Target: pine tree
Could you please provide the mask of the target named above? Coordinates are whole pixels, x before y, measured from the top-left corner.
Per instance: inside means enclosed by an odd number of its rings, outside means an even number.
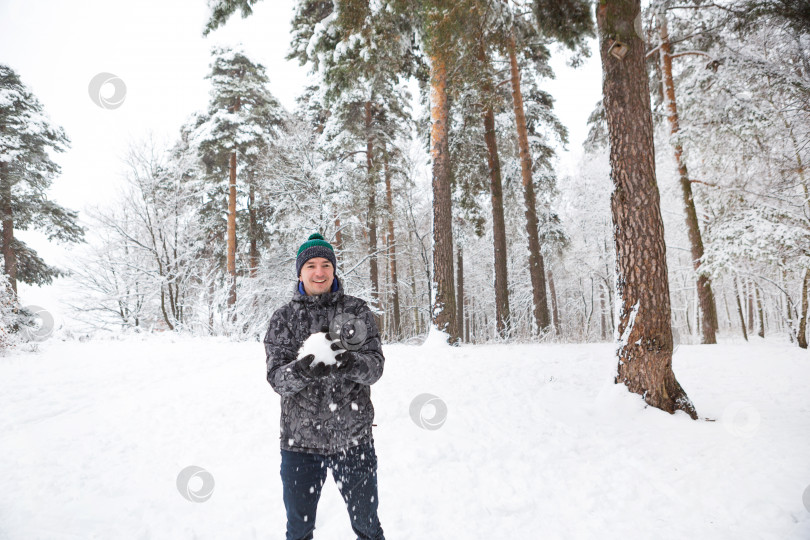
[[[664,101],[671,137],[670,141],[678,170],[689,241],[697,282],[697,289],[702,321],[702,342],[706,344],[716,344],[715,332],[718,326],[715,301],[710,278],[701,268],[704,251],[703,243],[683,147],[678,139],[680,132],[680,124],[673,73],[673,49],[669,33],[665,6],[658,6],[656,15],[660,39],[659,52]]]
[[[227,170],[229,179],[227,192],[226,263],[229,285],[228,305],[232,307],[236,302],[237,204],[237,162],[241,163],[243,175],[250,191],[249,197],[253,196],[256,163],[262,152],[267,149],[280,130],[286,114],[280,104],[267,88],[268,80],[263,66],[252,61],[239,49],[214,47],[212,51],[211,73],[207,76],[212,82],[211,99],[208,110],[197,118],[192,136],[194,146],[199,148],[201,158],[208,166],[208,172],[215,184],[212,210],[216,213],[217,190],[221,192],[221,184],[216,180]],[[248,229],[250,244],[254,245],[257,233],[255,215],[251,214],[252,228]],[[256,264],[256,254],[252,251],[249,264]]]
[[[685,57],[673,69],[674,84],[685,90],[678,94],[678,113],[681,129],[675,141],[682,144],[690,157],[690,178],[694,199],[702,208],[704,251],[701,269],[715,279],[727,271],[766,284],[795,307],[802,303],[804,275],[810,264],[802,246],[809,243],[810,192],[804,168],[810,136],[810,76],[808,70],[810,55],[806,40],[801,40],[802,28],[776,11],[756,11],[767,4],[775,9],[777,3],[757,2],[750,12],[713,4],[689,10],[687,18],[673,5],[666,11],[673,35],[685,35],[673,57]],[[802,318],[795,310],[777,310],[794,338]],[[794,302],[789,295],[792,288],[800,298]],[[768,298],[767,293],[762,299],[765,310]]]
[[[491,38],[489,29],[501,14],[496,10],[501,7],[499,2],[491,6],[486,2],[480,2],[471,6],[468,20],[470,28],[466,35],[471,41],[469,54],[470,60],[475,59],[473,74],[469,77],[476,80],[475,85],[480,103],[484,137],[490,182],[489,188],[492,218],[495,278],[495,290],[496,324],[497,332],[500,337],[507,337],[510,332],[511,322],[509,300],[506,230],[504,214],[503,186],[495,123],[495,109],[500,106],[500,96],[496,95],[494,76],[490,58]]]
[[[529,265],[533,294],[534,316],[539,329],[546,329],[551,323],[546,293],[545,266],[538,234],[538,220],[532,175],[533,167],[532,150],[529,143],[529,132],[526,119],[518,58],[518,42],[521,50],[535,65],[546,63],[548,55],[543,42],[537,40],[532,28],[520,19],[520,12],[526,12],[522,2],[515,2],[514,10],[507,19],[508,23],[503,32],[510,69],[510,81],[519,147],[529,252]],[[569,48],[588,54],[584,39],[593,35],[593,26],[588,3],[581,0],[568,0],[564,2],[544,0],[533,0],[533,10],[542,38],[557,41]],[[548,66],[541,66],[549,71]]]
[[[7,276],[12,290],[16,293],[18,280],[31,284],[50,284],[53,278],[65,275],[62,270],[48,265],[29,246],[14,236],[14,231],[34,228],[43,231],[49,239],[72,243],[83,242],[84,229],[77,224],[77,212],[68,210],[47,198],[46,192],[62,169],[50,158],[49,151],[64,152],[69,146],[69,141],[62,128],[52,124],[44,111],[44,107],[10,67],[0,64],[0,215],[2,219],[2,236],[0,243],[4,259],[4,271]]]
[[[619,362],[616,382],[626,385],[630,391],[642,395],[646,403],[671,413],[682,410],[697,420],[695,408],[676,379],[672,369],[672,355],[673,347],[667,265],[659,195],[655,174],[653,131],[648,80],[644,64],[645,50],[634,23],[641,18],[640,0],[605,0],[596,7],[603,72],[603,95],[610,140],[611,177],[615,188],[611,198],[616,256],[619,347],[617,351]]]
[[[430,147],[432,163],[433,215],[433,277],[435,289],[432,317],[435,327],[449,334],[451,342],[457,342],[460,336],[456,318],[453,244],[451,183],[452,165],[449,150],[451,75],[458,61],[458,44],[465,27],[464,22],[470,8],[469,2],[454,2],[446,0],[423,0],[415,4],[425,52],[429,59],[430,112],[431,116]]]
[[[324,121],[324,149],[330,159],[349,165],[354,162],[366,172],[364,178],[356,178],[358,185],[344,187],[355,193],[366,193],[362,214],[367,215],[365,237],[368,244],[367,255],[372,302],[376,309],[381,309],[382,291],[379,268],[378,221],[381,206],[378,202],[378,188],[381,172],[390,183],[390,164],[387,160],[397,153],[387,154],[387,148],[394,146],[396,138],[406,133],[406,122],[411,118],[407,106],[410,96],[398,79],[412,72],[412,62],[408,59],[412,48],[408,18],[389,7],[389,2],[371,4],[366,0],[342,0],[333,4],[334,12],[326,9],[312,10],[312,4],[305,2],[300,4],[293,22],[294,36],[307,36],[306,41],[295,38],[290,56],[309,66],[323,82],[323,107],[329,111]],[[351,182],[356,175],[348,173],[343,182]],[[392,267],[395,268],[395,253],[389,250]],[[393,222],[389,220],[389,237],[392,233]],[[394,303],[398,302],[395,283]]]

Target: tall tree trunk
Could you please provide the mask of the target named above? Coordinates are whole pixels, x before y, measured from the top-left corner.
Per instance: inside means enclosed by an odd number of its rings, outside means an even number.
[[[760,288],[754,283],[754,288],[756,300],[759,326],[758,333],[758,337],[764,338],[764,313],[762,301],[761,296]]]
[[[417,279],[413,264],[414,258],[413,256],[407,256],[409,272],[409,279],[411,286],[411,301],[413,308],[412,307],[413,330],[413,335],[417,335],[420,333],[419,318],[419,311],[418,307],[419,303],[419,299],[417,296],[417,285],[416,283]],[[413,240],[413,233],[410,229],[408,232],[409,238],[409,245],[412,246]]]
[[[385,142],[383,142],[384,170],[386,189],[386,202],[388,217],[388,249],[390,264],[390,270],[392,290],[392,306],[393,325],[392,332],[397,340],[401,336],[400,301],[397,272],[397,262],[395,238],[394,217],[394,211],[392,191],[391,172],[389,166],[389,158]]]
[[[510,34],[508,44],[508,49],[510,64],[510,78],[519,148],[524,199],[529,253],[529,267],[532,286],[535,321],[539,330],[545,330],[550,324],[550,319],[546,291],[544,262],[539,241],[537,210],[532,175],[532,159],[528,139],[528,132],[520,83],[520,74],[517,61],[514,36]]]
[[[799,314],[799,320],[797,336],[797,342],[800,347],[805,349],[809,347],[806,332],[808,313],[808,288],[810,285],[810,269],[806,267],[802,286],[801,311]],[[799,145],[792,128],[788,128],[791,138],[797,163],[797,171],[803,192],[805,202],[808,210],[810,210],[810,189],[805,177],[805,169],[801,157]],[[788,296],[788,306],[790,306],[790,299]],[[789,317],[790,321],[790,307],[788,307]],[[789,124],[785,120],[786,127]]]
[[[603,73],[603,94],[609,134],[611,173],[614,189],[611,198],[617,273],[617,300],[620,304],[618,327],[619,337],[617,383],[625,384],[630,391],[641,395],[648,404],[671,413],[682,410],[697,420],[696,410],[674,375],[672,368],[673,341],[672,336],[670,298],[663,225],[655,173],[653,131],[648,80],[644,64],[645,50],[644,43],[634,30],[634,20],[641,14],[640,0],[603,0],[596,8]],[[628,48],[622,60],[608,51],[615,39]]]
[[[449,105],[447,91],[447,67],[440,51],[435,51],[431,59],[430,73],[431,95],[431,144],[433,203],[433,259],[435,288],[435,297],[432,309],[432,319],[437,328],[448,333],[451,342],[455,343],[459,336],[456,321],[455,291],[453,265],[452,207],[450,178],[450,162],[448,132]]]
[[[230,154],[229,172],[228,210],[227,229],[227,269],[229,276],[229,283],[230,287],[228,299],[228,305],[230,309],[236,304],[236,272],[235,268],[236,246],[236,200],[237,194],[236,185],[237,167],[236,152],[235,150]],[[238,96],[231,110],[232,114],[240,110],[240,99]],[[236,318],[235,310],[232,315],[234,321]]]
[[[788,330],[789,339],[790,343],[793,343],[795,337],[797,336],[795,327],[793,321],[793,313],[794,311],[791,297],[788,292],[786,270],[783,268],[781,272],[781,288],[785,297],[785,304],[786,312],[785,319]]]
[[[746,280],[746,289],[748,316],[748,333],[749,335],[753,334],[754,330],[754,296],[752,290],[753,285],[750,280]]]
[[[236,301],[236,272],[235,267],[236,245],[236,152],[233,152],[230,157],[230,170],[228,204],[227,235],[227,268],[229,279],[229,287],[228,306],[233,307]]]
[[[366,101],[365,106],[365,122],[367,146],[366,152],[368,191],[368,232],[370,263],[370,277],[372,288],[372,297],[375,308],[379,309],[380,305],[379,290],[380,292],[377,253],[376,196],[376,169],[373,157],[372,112],[372,105],[371,101]],[[380,329],[381,334],[384,330]]]
[[[508,290],[507,254],[501,171],[497,147],[495,128],[494,114],[492,107],[488,104],[483,115],[485,131],[484,136],[487,149],[487,155],[490,177],[490,185],[494,247],[496,322],[497,332],[500,337],[507,337],[510,332],[510,312]]]
[[[495,128],[495,118],[493,108],[490,101],[493,97],[493,85],[488,76],[483,75],[480,84],[485,103],[482,115],[484,126],[484,138],[487,150],[487,159],[489,171],[493,235],[495,282],[496,325],[498,334],[502,339],[510,334],[510,312],[508,290],[507,252],[501,170]],[[483,67],[483,72],[487,73],[489,66],[489,61],[487,57],[483,38],[479,38],[478,59]]]
[[[457,299],[456,303],[457,309],[457,319],[459,326],[459,336],[463,341],[465,335],[464,320],[464,292],[463,269],[463,250],[461,245],[457,245]]]
[[[555,330],[555,334],[559,336],[561,333],[561,326],[559,314],[558,309],[558,305],[553,276],[551,269],[547,270],[549,288],[551,296],[553,311],[553,321]]]
[[[802,289],[801,308],[797,337],[797,341],[800,348],[807,349],[808,347],[808,342],[806,333],[808,314],[808,287],[810,287],[810,269],[805,269]]]
[[[738,312],[741,326],[744,339],[748,342],[748,333],[747,333],[744,315],[743,309],[740,298],[740,292],[736,275],[734,277],[734,288],[735,296],[737,303]]]
[[[16,296],[17,291],[17,258],[13,246],[14,240],[13,213],[11,193],[11,179],[8,170],[8,163],[0,161],[0,187],[2,195],[0,197],[0,213],[2,213],[2,247],[4,262],[4,272],[8,277],[9,285]]]
[[[249,172],[250,180],[248,208],[249,212],[249,226],[250,246],[249,251],[250,277],[254,279],[257,275],[259,262],[258,243],[258,224],[255,207],[255,187],[253,182],[254,174],[254,170]]]
[[[698,298],[702,318],[702,344],[716,344],[716,333],[717,326],[715,301],[709,277],[702,273],[700,268],[704,250],[690,181],[681,143],[678,141],[679,127],[679,118],[676,101],[675,88],[672,72],[672,47],[670,41],[665,11],[663,9],[657,14],[661,41],[661,60],[665,100],[671,132],[671,142],[674,152],[675,159],[679,172],[688,235],[691,248],[692,262],[696,273]]]

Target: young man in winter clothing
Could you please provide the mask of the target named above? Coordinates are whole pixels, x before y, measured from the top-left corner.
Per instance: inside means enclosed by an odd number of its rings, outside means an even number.
[[[267,356],[267,380],[281,397],[281,474],[287,518],[286,540],[312,539],[318,501],[329,467],[347,506],[353,530],[359,540],[385,540],[378,517],[377,462],[372,434],[374,411],[370,398],[370,386],[382,376],[384,361],[379,334],[372,312],[363,300],[345,294],[335,273],[336,261],[333,247],[316,232],[297,250],[296,269],[299,280],[291,301],[273,313],[264,342]],[[320,332],[331,342],[324,357],[316,358],[311,354],[298,359],[300,346],[311,336]]]

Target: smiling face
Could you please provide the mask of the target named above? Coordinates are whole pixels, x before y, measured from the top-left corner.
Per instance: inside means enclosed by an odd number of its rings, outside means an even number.
[[[314,257],[306,262],[301,269],[299,278],[303,284],[306,295],[319,295],[330,291],[334,280],[334,268],[328,259],[321,257]]]

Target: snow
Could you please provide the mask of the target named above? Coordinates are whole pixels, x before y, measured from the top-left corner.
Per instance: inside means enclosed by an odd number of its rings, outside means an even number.
[[[611,382],[616,363],[613,343],[578,345],[383,346],[387,360],[383,377],[373,388],[381,522],[389,539],[455,538],[467,540],[502,538],[605,539],[675,538],[796,540],[810,538],[810,514],[802,499],[810,483],[810,434],[808,430],[810,363],[807,352],[785,343],[755,339],[750,343],[725,342],[717,346],[681,345],[673,361],[675,373],[702,417],[697,421],[644,406],[643,400]],[[266,382],[262,343],[164,335],[147,339],[93,340],[83,343],[53,339],[39,344],[38,352],[17,352],[0,359],[0,464],[0,538],[94,539],[167,538],[283,538],[285,518],[279,472],[279,398]],[[351,536],[348,514],[330,474],[315,519],[318,540],[342,540]],[[408,411],[412,400],[429,392],[447,405],[447,419],[439,429],[418,428]],[[208,501],[194,503],[177,490],[178,475],[194,465],[209,473],[215,485],[200,485],[201,474],[189,484],[189,492],[214,488]]]
[[[617,352],[626,347],[634,326],[636,317],[640,306],[640,298],[632,307],[629,315],[627,324],[623,332],[616,345]],[[617,320],[621,320],[620,314]]]
[[[449,343],[450,336],[448,333],[438,329],[435,325],[430,325],[428,335],[422,345],[422,349],[443,349],[450,346]]]
[[[331,348],[333,341],[326,338],[326,332],[318,332],[309,336],[302,344],[299,350],[297,358],[300,359],[310,354],[314,355],[314,359],[310,365],[314,366],[321,363],[328,365],[336,364],[335,356],[343,351],[333,351]]]

